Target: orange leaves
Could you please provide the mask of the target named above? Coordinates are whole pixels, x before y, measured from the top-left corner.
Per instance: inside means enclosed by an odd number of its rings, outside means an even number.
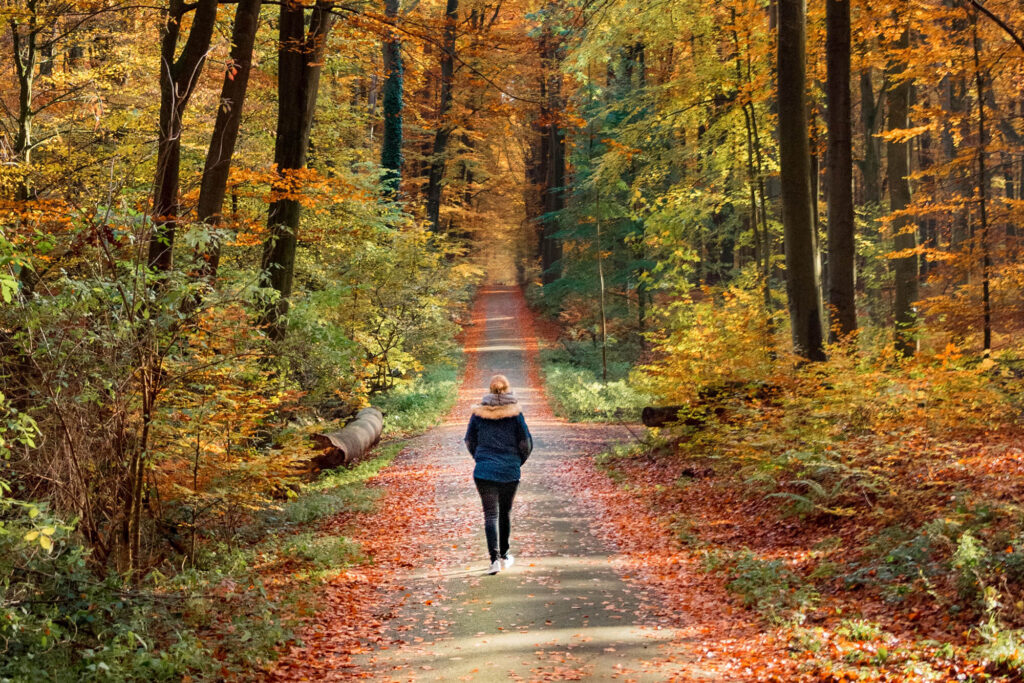
[[[249,313],[239,304],[204,311],[187,341],[192,357],[168,360],[166,371],[172,375],[181,373],[188,381],[173,383],[157,406],[162,418],[154,423],[154,447],[162,455],[156,464],[155,479],[162,500],[198,511],[188,524],[192,526],[205,525],[209,515],[209,524],[233,524],[278,493],[286,484],[296,457],[306,455],[305,449],[281,448],[264,453],[252,445],[258,435],[271,426],[277,415],[294,407],[301,396],[300,392],[276,389],[271,382],[271,370],[253,370],[262,338],[249,321]]]
[[[624,144],[612,138],[604,138],[601,142],[607,145],[615,152],[624,156],[627,161],[631,161],[635,155],[640,154],[642,150]]]
[[[72,228],[73,207],[60,199],[45,200],[19,201],[0,201],[0,219],[3,223],[6,235],[13,243],[18,244],[35,235],[57,236],[69,234]]]
[[[892,129],[879,133],[878,137],[887,142],[902,143],[908,142],[932,130],[933,125],[922,125],[904,129]]]

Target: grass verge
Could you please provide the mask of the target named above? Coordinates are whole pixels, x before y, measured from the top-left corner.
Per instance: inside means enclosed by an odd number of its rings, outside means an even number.
[[[650,398],[632,386],[626,376],[622,375],[606,382],[601,379],[601,370],[577,365],[565,358],[563,353],[556,351],[542,351],[541,356],[541,368],[548,396],[556,415],[574,422],[638,421],[643,407],[649,404]]]

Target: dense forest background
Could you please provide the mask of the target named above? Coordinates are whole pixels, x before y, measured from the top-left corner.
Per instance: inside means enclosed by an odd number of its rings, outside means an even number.
[[[64,671],[95,679],[213,674],[271,654],[287,628],[277,618],[290,598],[266,579],[285,557],[303,556],[308,565],[354,553],[275,531],[343,507],[368,504],[350,485],[385,462],[310,485],[308,434],[324,422],[343,420],[368,403],[387,406],[394,436],[425,429],[454,402],[459,330],[477,286],[487,278],[523,284],[532,304],[558,328],[544,361],[549,391],[563,413],[575,419],[631,419],[647,404],[683,407],[663,443],[715,455],[802,517],[839,523],[869,509],[875,532],[893,522],[916,531],[892,545],[921,543],[995,643],[1020,667],[1015,628],[1023,624],[1020,500],[1002,487],[1010,470],[993,472],[989,455],[1014,453],[1020,410],[1024,171],[1024,13],[1015,0],[885,3],[776,0],[625,2],[621,0],[399,0],[335,2],[176,0],[155,7],[103,0],[21,0],[4,5],[0,48],[0,410],[0,677],[30,680]],[[959,462],[948,486],[917,478]],[[909,571],[889,581],[909,588],[934,575]],[[742,418],[691,431],[724,411]],[[243,626],[245,611],[265,614],[259,626]],[[956,515],[957,528],[924,526]]]

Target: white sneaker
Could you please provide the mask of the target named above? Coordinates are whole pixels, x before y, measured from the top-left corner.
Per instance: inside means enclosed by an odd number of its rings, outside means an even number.
[[[490,565],[488,572],[489,575],[493,575],[498,573],[502,568],[502,563],[500,559],[493,561]]]
[[[504,569],[508,569],[512,567],[515,561],[514,557],[510,553],[506,557],[501,560],[502,568]]]

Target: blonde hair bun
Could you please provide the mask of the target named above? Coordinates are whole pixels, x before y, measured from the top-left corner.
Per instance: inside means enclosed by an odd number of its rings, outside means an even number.
[[[504,394],[510,392],[510,387],[508,379],[503,375],[499,374],[492,377],[490,381],[490,392],[494,394]]]

